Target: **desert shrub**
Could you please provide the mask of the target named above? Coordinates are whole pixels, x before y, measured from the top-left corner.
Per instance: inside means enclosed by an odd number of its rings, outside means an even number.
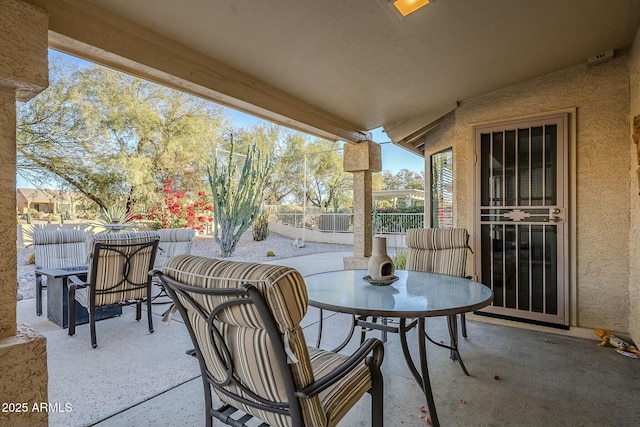
[[[397,251],[393,257],[392,259],[394,264],[395,269],[399,270],[403,270],[406,269],[407,256],[407,252],[403,250],[401,251]]]
[[[269,233],[269,211],[265,210],[258,214],[254,222],[253,227],[253,241],[263,241],[268,237]]]
[[[198,191],[196,196],[187,197],[187,194],[183,191],[177,191],[173,189],[173,183],[171,179],[166,179],[163,184],[163,189],[164,199],[160,205],[148,210],[147,215],[134,215],[133,220],[149,220],[152,229],[169,228],[181,228],[186,227],[194,229],[198,232],[203,233],[213,221],[213,206],[207,202],[207,198],[206,193],[202,190]]]

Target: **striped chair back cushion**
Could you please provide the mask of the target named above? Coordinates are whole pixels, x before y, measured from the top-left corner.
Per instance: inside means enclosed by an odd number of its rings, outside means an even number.
[[[450,228],[446,229],[413,229],[407,230],[406,241],[408,247],[407,262],[406,266],[407,270],[430,272],[455,276],[464,277],[466,273],[466,263],[468,247],[468,231],[463,228]]]
[[[52,268],[71,267],[87,265],[87,248],[85,242],[87,236],[83,231],[75,230],[59,230],[53,231],[35,230],[33,236],[35,259],[37,265],[43,268]]]
[[[164,274],[182,283],[203,288],[236,288],[245,283],[251,283],[262,293],[273,316],[284,341],[288,343],[298,361],[290,365],[296,387],[301,388],[311,383],[314,379],[308,351],[300,323],[308,308],[308,299],[304,280],[298,271],[289,267],[254,263],[227,261],[194,256],[177,256],[169,260],[163,269]],[[276,359],[273,344],[269,337],[254,304],[234,305],[218,314],[216,324],[231,352],[232,364],[239,380],[253,392],[272,401],[286,402],[287,398],[282,374],[276,364],[268,361]],[[178,296],[187,313],[208,371],[218,380],[226,377],[225,365],[219,358],[220,353],[215,351],[207,321],[212,309],[229,300],[228,296],[189,294],[205,310],[202,316],[185,297]],[[257,417],[273,426],[290,427],[291,421],[289,417],[256,409],[221,393],[217,393],[221,400]],[[306,426],[325,426],[327,422],[318,397],[300,400]],[[229,390],[248,399],[253,399],[234,386],[229,386]]]
[[[150,245],[141,250],[139,245],[159,240],[158,232],[148,232],[124,233],[102,233],[89,236],[86,241],[90,259],[88,276],[90,283],[95,283],[96,301],[96,306],[100,306],[137,299],[141,299],[147,296],[146,284],[150,279],[148,273],[153,268],[152,259],[154,252],[154,247]],[[98,253],[96,243],[103,245],[126,245],[111,249],[101,247]]]
[[[190,254],[192,249],[195,238],[195,230],[188,228],[182,228],[178,229],[162,229],[156,230],[160,238],[158,249],[154,264],[154,268],[160,268],[172,257],[178,255],[186,255]]]

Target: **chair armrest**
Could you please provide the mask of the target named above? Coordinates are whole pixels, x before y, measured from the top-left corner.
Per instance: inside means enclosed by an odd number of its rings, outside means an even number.
[[[384,347],[382,341],[376,338],[369,338],[346,360],[335,368],[334,370],[295,393],[297,397],[304,398],[310,398],[320,393],[341,379],[361,362],[366,359],[369,353],[373,352],[372,356],[367,361],[367,365],[379,368],[382,362],[384,354]]]
[[[74,289],[79,288],[86,287],[87,283],[79,278],[79,277],[75,275],[72,275],[68,277],[68,286],[69,288],[73,287]]]

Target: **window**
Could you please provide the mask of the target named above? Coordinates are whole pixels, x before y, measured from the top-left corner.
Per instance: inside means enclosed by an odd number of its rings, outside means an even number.
[[[448,228],[453,227],[453,189],[452,148],[448,149],[432,155],[430,165],[431,173],[431,227],[436,228]]]

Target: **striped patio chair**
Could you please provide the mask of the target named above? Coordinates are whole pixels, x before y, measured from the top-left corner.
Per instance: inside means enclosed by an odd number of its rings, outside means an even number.
[[[69,295],[69,301],[75,300],[88,309],[92,347],[97,348],[96,331],[96,309],[103,306],[136,304],[136,320],[140,320],[142,302],[146,302],[149,332],[153,332],[151,304],[151,277],[148,272],[153,269],[159,238],[158,232],[139,232],[137,233],[104,233],[92,235],[87,238],[87,243],[89,254],[89,263],[86,281],[82,281],[76,276],[70,276]],[[75,335],[75,304],[69,303],[68,307],[69,311],[69,335]]]
[[[196,232],[190,228],[177,228],[175,229],[161,229],[157,230],[159,237],[159,243],[155,261],[154,268],[159,269],[172,257],[178,255],[190,255],[194,243]]]
[[[430,272],[461,277],[465,277],[466,271],[467,252],[470,248],[468,244],[469,236],[467,230],[463,228],[432,229],[407,229],[406,240],[408,249],[406,265],[407,270]],[[462,335],[467,339],[466,322],[464,312],[461,317]]]
[[[87,266],[87,251],[85,241],[87,237],[84,231],[72,230],[58,230],[54,231],[36,230],[33,233],[33,239],[36,267],[42,269]],[[36,281],[36,313],[38,316],[42,315],[42,289],[46,287],[40,274],[36,273],[35,277]]]
[[[154,265],[154,269],[161,269],[167,261],[174,256],[179,255],[190,255],[196,235],[195,230],[188,228],[176,228],[174,229],[160,229],[156,230],[160,238],[158,248]],[[157,279],[153,279],[153,284],[157,286],[161,290],[152,298],[155,304],[172,303],[162,285]]]
[[[226,424],[234,426],[321,427],[334,426],[366,392],[371,394],[372,426],[382,426],[383,382],[380,367],[383,356],[383,344],[375,338],[368,339],[351,357],[307,346],[300,323],[308,308],[306,286],[300,273],[291,267],[220,260],[194,256],[178,256],[169,260],[162,270],[154,272],[176,304],[191,336],[201,369],[205,397],[207,426],[212,426],[214,417]],[[223,404],[220,408],[213,407],[212,387]]]

